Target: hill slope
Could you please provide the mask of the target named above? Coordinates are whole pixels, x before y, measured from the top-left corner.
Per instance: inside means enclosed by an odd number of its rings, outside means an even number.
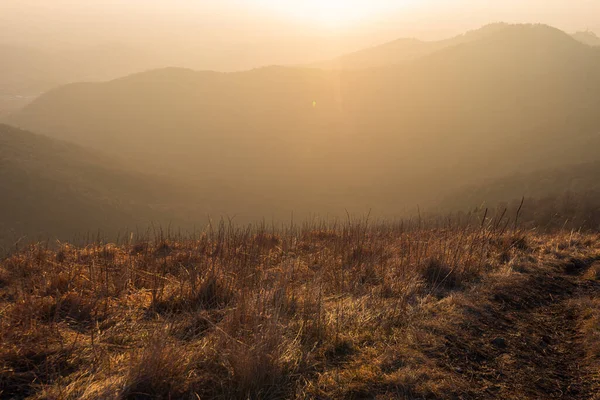
[[[163,65],[151,55],[130,47],[113,44],[100,45],[87,48],[71,50],[50,50],[21,46],[6,45],[0,44],[0,96],[0,116],[19,109],[42,93],[60,85],[82,81],[99,81],[116,78],[123,75],[145,70],[149,68]]]
[[[542,198],[548,196],[556,196],[566,192],[577,193],[594,192],[600,194],[600,183],[597,178],[600,174],[600,162],[590,162],[592,163],[577,164],[563,167],[512,175],[489,181],[484,184],[461,189],[455,196],[448,209],[454,209],[466,204],[473,206],[478,206],[484,203],[493,204],[499,202],[507,202],[522,196],[533,198]]]
[[[578,32],[573,35],[574,38],[579,41],[585,44],[592,46],[600,46],[600,39],[594,32],[588,31],[581,31],[583,32]]]
[[[459,210],[473,210],[486,208],[503,210],[507,207],[509,214],[514,215],[521,206],[521,201],[524,197],[524,203],[520,213],[520,221],[527,226],[535,226],[541,229],[558,229],[562,228],[600,230],[600,184],[597,179],[600,174],[600,162],[593,162],[507,176],[499,179],[493,179],[482,184],[463,187],[440,200],[438,212],[444,213]]]
[[[442,194],[459,186],[509,174],[596,160],[600,137],[600,50],[581,44],[565,33],[544,25],[515,25],[487,34],[483,38],[441,50],[406,65],[354,71],[333,71],[275,67],[230,74],[173,69],[152,71],[105,83],[68,85],[48,93],[9,119],[11,123],[63,139],[128,156],[149,168],[226,183],[235,188],[230,197],[245,199],[232,207],[233,214],[241,203],[297,209],[302,206],[315,212],[354,207],[363,210],[373,207],[394,213],[398,209]]]
[[[0,246],[10,245],[25,236],[31,239],[72,238],[77,234],[96,233],[100,230],[109,235],[121,229],[142,229],[152,221],[167,221],[171,218],[175,219],[175,214],[168,212],[169,195],[174,197],[183,192],[176,186],[160,179],[129,171],[117,160],[77,146],[0,124],[0,237]]]

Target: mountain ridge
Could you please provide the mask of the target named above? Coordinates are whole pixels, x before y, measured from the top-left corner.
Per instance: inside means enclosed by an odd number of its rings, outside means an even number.
[[[309,65],[317,68],[334,69],[357,69],[395,65],[410,62],[448,48],[481,40],[503,31],[509,31],[521,26],[531,26],[556,29],[544,24],[512,24],[500,22],[488,24],[482,27],[448,39],[426,41],[414,38],[402,38],[343,55],[328,61],[314,63]],[[600,39],[592,32],[578,32],[570,36],[579,42],[594,46],[600,45]]]
[[[136,170],[122,160],[77,145],[19,129],[0,123],[0,190],[3,194],[0,204],[0,247],[8,246],[20,239],[35,240],[40,237],[46,240],[53,238],[71,240],[77,235],[101,232],[109,238],[114,238],[116,233],[128,229],[145,229],[151,222],[164,223],[170,221],[183,222],[180,213],[170,211],[170,196],[183,196],[186,190],[170,180],[148,175]]]
[[[473,183],[517,172],[570,164],[575,157],[582,162],[596,160],[600,117],[596,107],[600,100],[600,50],[581,44],[562,31],[544,25],[515,25],[487,33],[484,38],[444,49],[407,64],[350,71],[330,71],[311,68],[269,67],[236,73],[199,72],[179,69],[151,71],[103,83],[70,85],[49,93],[7,120],[14,125],[128,157],[156,172],[226,183],[231,198],[245,198],[248,204],[262,204],[265,210],[278,208],[290,210],[327,203],[326,213],[346,207],[363,210],[377,205],[388,211],[454,190],[452,182]],[[241,205],[231,204],[232,211]]]

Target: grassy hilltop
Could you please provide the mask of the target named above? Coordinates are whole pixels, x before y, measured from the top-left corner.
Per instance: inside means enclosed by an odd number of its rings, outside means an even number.
[[[371,223],[367,220],[351,220],[336,224],[308,224],[280,229],[263,226],[237,228],[222,222],[191,238],[156,237],[151,240],[130,240],[121,245],[95,243],[84,247],[63,246],[54,252],[38,245],[14,254],[0,263],[0,394],[3,398],[222,398],[348,398],[538,398],[561,395],[570,398],[590,398],[599,388],[600,351],[597,340],[600,333],[600,235],[566,231],[547,233],[515,229],[514,221],[500,214],[458,217],[426,222]]]

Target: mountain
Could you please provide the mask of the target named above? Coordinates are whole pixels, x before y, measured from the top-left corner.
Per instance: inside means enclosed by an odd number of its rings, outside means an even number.
[[[388,66],[405,63],[433,53],[442,49],[478,40],[484,39],[488,36],[509,28],[510,25],[503,23],[494,23],[452,38],[436,41],[424,41],[413,38],[404,38],[347,54],[328,61],[312,64],[313,67],[328,69],[358,69]]]
[[[579,41],[585,44],[592,46],[600,46],[600,39],[594,32],[588,31],[581,31],[583,32],[578,32],[573,35],[574,38]]]
[[[0,48],[0,100],[0,116],[20,108],[44,92],[58,86],[72,82],[85,81],[101,81],[145,70],[151,66],[161,65],[153,56],[140,50],[117,44],[104,44],[81,49],[53,50],[3,44]]]
[[[143,229],[151,222],[164,223],[179,221],[172,209],[176,198],[183,198],[185,191],[172,182],[133,171],[117,159],[74,145],[4,125],[0,125],[0,234],[0,247],[9,246],[20,239],[74,238],[76,234],[84,235],[88,233],[94,236],[100,231],[112,237],[116,231]]]
[[[406,63],[431,54],[440,50],[467,43],[483,40],[490,36],[505,30],[510,31],[516,27],[513,25],[502,23],[494,23],[452,38],[436,41],[424,41],[412,38],[404,38],[347,54],[328,61],[312,64],[313,67],[328,69],[358,69],[388,66]],[[591,31],[573,33],[573,38],[585,44],[593,46],[600,46],[600,39]]]
[[[210,196],[217,193],[232,199],[226,208],[234,214],[240,207],[289,210],[308,209],[321,213],[345,208],[363,210],[372,207],[392,215],[427,198],[437,198],[461,185],[480,182],[510,174],[596,160],[600,139],[600,50],[583,44],[561,31],[544,25],[506,25],[489,27],[475,39],[439,50],[402,65],[356,70],[269,67],[240,73],[199,72],[180,69],[155,70],[104,83],[73,84],[54,89],[6,120],[12,124],[128,158],[147,169],[204,182]],[[211,190],[211,182],[218,182],[229,189]]]

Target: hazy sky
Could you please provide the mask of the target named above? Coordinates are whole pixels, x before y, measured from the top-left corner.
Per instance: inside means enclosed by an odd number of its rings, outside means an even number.
[[[402,37],[416,37],[424,39],[444,38],[493,22],[542,22],[570,31],[590,29],[600,33],[600,0],[246,0],[0,0],[0,43],[25,43],[36,46],[65,46],[98,44],[103,42],[142,43],[166,50],[193,45],[206,51],[207,59],[232,58],[241,51],[254,54],[263,52],[264,56],[254,62],[298,62],[325,57]],[[217,69],[222,64],[206,65]],[[240,67],[248,66],[241,62]]]

